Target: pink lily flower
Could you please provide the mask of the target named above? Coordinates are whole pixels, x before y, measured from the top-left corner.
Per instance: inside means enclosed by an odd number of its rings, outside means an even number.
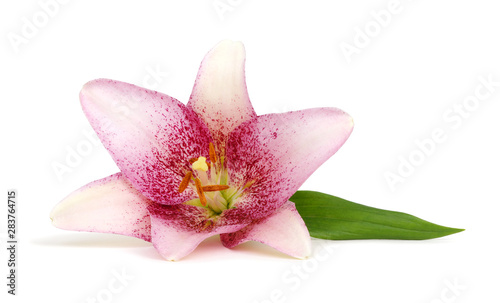
[[[244,71],[245,51],[241,42],[222,41],[206,55],[201,64],[189,102],[185,105],[170,96],[133,85],[112,80],[100,79],[88,82],[81,91],[80,98],[86,116],[121,171],[103,179],[92,182],[69,195],[51,211],[52,224],[61,229],[122,234],[152,242],[159,254],[168,260],[177,260],[189,254],[206,238],[218,234],[224,246],[230,248],[250,240],[261,242],[293,257],[306,258],[311,252],[310,235],[294,204],[288,200],[317,168],[337,151],[350,135],[353,125],[351,117],[341,110],[333,108],[318,108],[285,113],[257,116],[250,102],[246,87]]]

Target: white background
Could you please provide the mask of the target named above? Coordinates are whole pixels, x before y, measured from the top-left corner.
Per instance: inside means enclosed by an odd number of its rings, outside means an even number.
[[[60,4],[45,21],[40,3],[32,1],[3,1],[0,8],[1,166],[2,205],[0,209],[2,240],[0,258],[1,302],[87,302],[101,295],[101,302],[291,302],[423,302],[499,302],[498,224],[499,138],[500,87],[493,88],[493,93],[466,112],[459,126],[442,118],[447,113],[457,119],[452,107],[473,95],[482,77],[500,81],[500,6],[494,1],[417,1],[401,0],[383,26],[374,24],[374,13],[388,8],[390,1],[220,1],[232,8],[221,14],[214,7],[214,1],[70,1]],[[362,241],[314,242],[315,253],[309,261],[295,260],[257,243],[248,243],[230,251],[222,246],[217,237],[205,241],[190,255],[179,262],[163,261],[149,243],[127,237],[56,230],[50,223],[49,211],[69,193],[87,183],[119,171],[105,149],[98,143],[59,179],[53,168],[54,163],[67,164],[68,150],[90,141],[83,134],[91,129],[79,105],[78,94],[84,82],[102,77],[151,86],[184,102],[188,100],[201,59],[220,39],[242,40],[247,50],[246,73],[250,97],[258,114],[324,106],[340,107],[354,117],[355,129],[343,148],[311,176],[301,189],[319,190],[367,205],[410,213],[435,223],[467,229],[464,233],[430,241]],[[6,190],[18,190],[18,297],[7,295],[6,206]],[[385,176],[389,172],[397,174],[401,159],[419,154],[415,140],[427,140],[438,127],[446,136],[419,165],[391,190]],[[37,32],[16,46],[10,41],[15,34],[21,36],[25,21],[31,22],[38,16]],[[109,298],[109,284],[115,282],[113,272],[125,271],[130,278]],[[357,36],[359,50],[348,59],[341,49],[342,42],[353,45]],[[153,69],[162,71],[158,82],[148,78]],[[366,26],[371,36],[362,41],[358,29],[366,33]]]

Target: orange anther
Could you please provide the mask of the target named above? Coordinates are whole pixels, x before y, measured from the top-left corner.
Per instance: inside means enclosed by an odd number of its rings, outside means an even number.
[[[190,170],[184,177],[179,186],[179,193],[182,193],[187,187],[192,176],[192,172]]]
[[[228,189],[230,187],[227,185],[206,185],[208,186],[203,186],[202,188],[204,192],[220,191]]]
[[[205,197],[201,183],[201,181],[197,178],[193,181],[195,181],[195,183],[198,195],[200,199],[201,204],[204,206],[206,206],[207,202],[206,197]]]
[[[209,154],[211,163],[215,164],[217,160],[217,158],[214,147],[212,142],[210,142],[209,145]]]

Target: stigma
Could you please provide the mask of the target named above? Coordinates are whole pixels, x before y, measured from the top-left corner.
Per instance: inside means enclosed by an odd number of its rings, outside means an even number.
[[[192,169],[195,170],[200,170],[205,172],[208,171],[208,165],[205,157],[199,157],[196,161],[192,163]]]

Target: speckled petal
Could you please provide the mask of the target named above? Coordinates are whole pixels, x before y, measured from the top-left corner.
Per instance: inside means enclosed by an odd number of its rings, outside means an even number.
[[[256,117],[255,112],[250,102],[246,87],[244,66],[245,62],[245,50],[242,43],[225,40],[214,47],[205,57],[201,64],[191,96],[188,104],[201,118],[206,124],[211,132],[219,152],[222,150],[228,135],[231,131],[243,122]]]
[[[298,258],[305,258],[309,256],[311,252],[311,241],[309,233],[305,224],[300,215],[297,211],[293,202],[288,201],[273,214],[267,217],[256,221],[240,230],[233,233],[221,234],[221,240],[225,247],[231,248],[242,243],[249,241],[257,241],[263,243],[291,256]]]
[[[151,218],[152,230],[151,228],[152,239],[152,243],[160,255],[164,258],[171,261],[179,260],[190,253],[205,239],[216,234],[234,232],[246,226],[249,222],[246,220],[239,222],[231,222],[226,220],[223,215],[214,222],[207,215],[206,210],[195,206],[181,204],[172,206],[153,204],[148,208]]]
[[[231,210],[233,216],[247,216],[253,219],[265,218],[286,202],[289,198],[316,169],[339,149],[350,135],[353,125],[351,117],[343,111],[333,108],[317,108],[287,113],[264,115],[241,125],[231,133],[227,148],[226,163],[232,185],[243,186],[248,182],[255,181],[241,198],[237,205],[237,209]]]
[[[95,181],[79,189],[68,196],[54,207],[50,215],[53,225],[59,228],[69,230],[110,233],[119,234],[136,237],[147,241],[151,241],[151,224],[147,207],[153,203],[134,188],[130,182],[124,177],[122,173],[118,173],[102,179]]]
[[[80,97],[83,109],[92,126],[122,172],[142,194],[156,202],[166,204],[174,204],[181,203],[192,198],[195,195],[191,187],[179,195],[178,187],[185,174],[190,168],[189,159],[195,157],[208,156],[208,144],[211,140],[210,135],[206,127],[193,111],[175,99],[163,94],[130,84],[111,80],[100,79],[89,82],[85,85],[80,93]]]

